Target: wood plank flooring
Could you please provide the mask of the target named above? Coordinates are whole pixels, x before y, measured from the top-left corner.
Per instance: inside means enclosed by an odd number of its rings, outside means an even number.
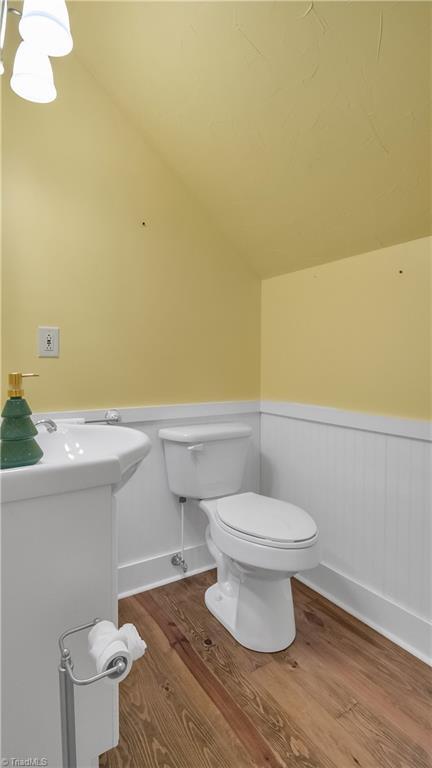
[[[297,638],[289,650],[274,654],[262,654],[246,650],[215,620],[204,605],[204,591],[215,579],[215,572],[208,572],[120,601],[119,623],[134,622],[148,644],[148,650],[120,687],[120,745],[101,757],[100,768],[351,768],[430,768],[432,764],[432,669],[308,588],[293,580]]]

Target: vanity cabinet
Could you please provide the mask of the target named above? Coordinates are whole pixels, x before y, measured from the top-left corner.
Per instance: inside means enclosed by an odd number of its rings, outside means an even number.
[[[99,618],[117,622],[116,490],[128,479],[150,448],[150,440],[139,431],[118,427],[80,427],[59,427],[55,435],[39,435],[45,454],[39,465],[2,471],[1,546],[1,757],[5,760],[33,760],[53,768],[60,768],[62,763],[58,665],[60,656],[58,638],[66,630]],[[118,743],[118,684],[105,679],[88,686],[74,686],[78,768],[96,768],[100,754]],[[68,638],[67,647],[71,649],[75,675],[80,678],[93,676],[97,671],[87,649],[87,631]]]

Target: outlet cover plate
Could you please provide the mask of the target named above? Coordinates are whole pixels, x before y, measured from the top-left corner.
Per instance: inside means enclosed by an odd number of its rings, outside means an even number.
[[[45,326],[40,326],[38,329],[38,357],[59,357],[59,339],[60,331],[59,327]]]

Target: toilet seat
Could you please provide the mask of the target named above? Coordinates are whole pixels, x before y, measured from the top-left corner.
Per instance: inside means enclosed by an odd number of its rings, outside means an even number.
[[[310,547],[317,541],[318,533],[317,527],[311,516],[304,510],[290,503],[250,492],[221,498],[216,501],[216,522],[227,533],[235,537],[263,546],[285,549],[294,549]]]
[[[269,502],[277,500],[261,497],[256,494],[249,493],[204,500],[200,501],[200,507],[207,515],[209,522],[209,537],[222,554],[245,566],[273,572],[295,573],[315,567],[319,562],[319,533],[312,519],[312,527],[304,534],[304,529],[291,528],[294,534],[292,540],[285,532],[286,540],[280,541],[281,535],[279,530],[279,540],[270,537],[278,535],[274,527],[261,529],[262,537],[243,532],[246,528],[254,528],[254,533],[259,533],[255,527],[246,523],[243,518],[248,510],[260,508],[262,519],[270,507]],[[279,501],[286,516],[292,505]],[[241,516],[232,511],[231,502],[237,507],[244,510]],[[242,531],[227,524],[221,518],[221,513],[227,521],[244,528]],[[312,537],[298,540],[298,530],[303,530],[303,535]],[[302,517],[308,514],[301,509]]]

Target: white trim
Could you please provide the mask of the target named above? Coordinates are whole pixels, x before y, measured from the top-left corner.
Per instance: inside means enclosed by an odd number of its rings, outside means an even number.
[[[117,408],[121,416],[121,423],[125,424],[184,419],[216,417],[240,414],[260,413],[314,422],[329,424],[336,426],[398,436],[430,442],[432,441],[432,421],[394,417],[365,412],[347,411],[335,408],[309,404],[296,403],[287,401],[266,401],[248,400],[246,401],[223,401],[128,407]],[[47,418],[60,419],[103,419],[108,408],[89,410],[38,412],[34,414],[33,419]]]
[[[188,572],[184,575],[179,568],[172,565],[171,561],[174,551],[150,557],[140,561],[120,565],[118,569],[118,579],[119,599],[179,580],[185,577],[197,574],[215,567],[215,563],[208,550],[206,545],[203,543],[185,548],[185,559],[188,565]]]
[[[261,401],[260,413],[295,419],[322,423],[365,431],[375,432],[426,441],[432,441],[432,422],[427,420],[421,420],[395,417],[366,412],[347,411],[335,408],[309,404],[296,403],[287,401]]]
[[[326,565],[322,564],[304,576],[296,576],[296,578],[390,640],[432,667],[432,624],[428,621],[389,599]]]
[[[119,411],[122,424],[147,422],[152,421],[161,421],[173,419],[184,419],[222,416],[226,415],[258,413],[260,404],[258,400],[246,401],[229,401],[159,405],[148,406],[122,407],[111,406],[103,409],[47,412],[40,412],[33,414],[33,419],[50,418],[59,420],[72,418],[89,420],[98,419],[104,419],[106,411],[114,408]]]

